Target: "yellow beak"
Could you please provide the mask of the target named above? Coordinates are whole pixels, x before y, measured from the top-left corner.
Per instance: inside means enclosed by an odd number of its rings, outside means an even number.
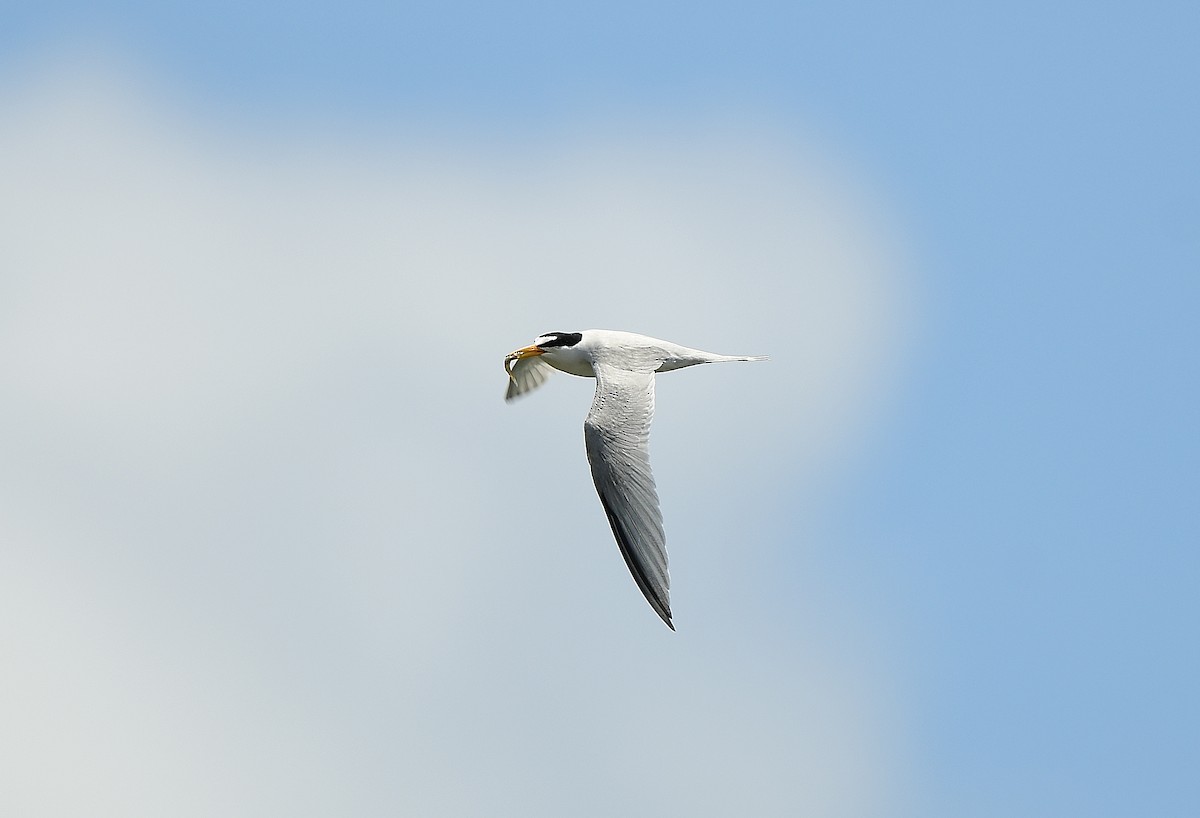
[[[538,356],[545,354],[543,350],[536,346],[527,346],[509,354],[504,358],[505,369],[510,378],[515,379],[512,373],[513,368],[516,362],[522,359]]]

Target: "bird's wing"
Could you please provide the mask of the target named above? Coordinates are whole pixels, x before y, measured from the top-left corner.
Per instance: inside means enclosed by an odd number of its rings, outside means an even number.
[[[527,393],[542,385],[553,370],[551,366],[535,356],[517,360],[510,370],[510,377],[505,397],[505,401],[510,401],[519,396]]]
[[[654,409],[654,375],[652,371],[636,372],[596,363],[594,367],[597,382],[594,402],[584,424],[586,449],[596,489],[625,562],[648,602],[673,631],[669,601],[669,574],[664,532],[658,498],[648,456],[648,437]]]

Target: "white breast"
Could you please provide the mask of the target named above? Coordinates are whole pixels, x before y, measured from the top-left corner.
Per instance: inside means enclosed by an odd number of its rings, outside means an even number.
[[[571,347],[549,349],[541,358],[556,369],[574,375],[584,377],[595,377],[590,355],[583,350]]]

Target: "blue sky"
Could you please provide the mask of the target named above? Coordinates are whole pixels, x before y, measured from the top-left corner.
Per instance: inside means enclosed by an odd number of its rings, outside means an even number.
[[[330,771],[340,761],[320,746],[294,758],[311,779],[361,784],[352,800],[334,782],[307,803],[388,815],[428,802],[387,785],[388,752],[404,767],[439,781],[446,770],[466,770],[482,789],[442,804],[445,814],[476,814],[482,802],[556,815],[556,803],[505,789],[513,771],[482,760],[508,736],[571,788],[591,765],[627,782],[594,808],[625,809],[654,784],[610,759],[636,724],[577,715],[587,705],[602,715],[605,683],[636,696],[635,679],[713,677],[712,686],[661,702],[679,768],[664,773],[662,806],[696,799],[691,811],[720,810],[752,786],[762,813],[939,816],[1192,815],[1200,803],[1200,10],[1193,4],[429,5],[37,3],[0,12],[0,84],[8,146],[36,146],[73,128],[103,135],[36,162],[60,167],[65,191],[90,158],[126,171],[131,184],[88,189],[65,250],[6,241],[12,272],[4,321],[91,329],[154,371],[175,372],[149,348],[157,327],[198,373],[164,393],[140,380],[138,369],[95,378],[97,358],[71,375],[56,365],[73,358],[55,346],[5,358],[7,536],[30,576],[28,603],[11,603],[20,622],[45,615],[39,591],[64,569],[99,598],[129,596],[98,626],[101,642],[173,657],[178,677],[210,679],[215,721],[266,711],[259,731],[215,730],[210,752],[279,738],[291,713],[322,715],[296,741],[336,739],[355,760],[380,759],[378,772]],[[495,376],[508,348],[573,319],[773,358],[773,370],[684,373],[660,390],[655,469],[689,455],[684,433],[706,429],[681,408],[713,399],[714,415],[742,390],[766,396],[797,423],[743,414],[694,486],[741,504],[715,509],[663,488],[676,586],[693,619],[667,644],[634,594],[608,600],[629,618],[603,620],[604,597],[617,583],[578,599],[580,623],[542,626],[538,599],[516,592],[493,597],[483,640],[453,638],[439,651],[388,600],[388,457],[446,458],[390,426],[385,406],[412,423],[445,424],[400,386],[368,384],[412,353],[387,348],[410,297],[427,298],[426,329],[487,321],[465,380]],[[447,542],[470,542],[511,504],[503,478],[578,466],[554,496],[579,518],[564,513],[554,535],[588,526],[596,562],[617,561],[588,494],[577,423],[588,399],[579,386],[453,421],[514,436],[545,428],[511,473],[454,457],[484,505],[451,524]],[[178,290],[154,288],[156,265],[128,280],[132,307],[101,280],[63,279],[148,329],[141,343],[32,272],[63,269],[90,258],[120,280],[138,242],[109,244],[85,227],[126,200],[156,238],[152,258],[180,264]],[[545,265],[540,277],[465,278],[457,300],[441,290],[408,289],[371,265],[439,255],[485,269],[489,258]],[[675,271],[636,309],[609,298],[589,312],[570,277],[641,258]],[[370,722],[383,679],[457,691],[438,712],[465,702],[475,721],[439,728],[419,707]],[[244,560],[264,582],[283,559],[298,590],[269,595],[273,613],[224,575],[220,558],[161,557],[155,543]],[[170,706],[145,711],[178,781],[224,781],[204,753],[172,744]],[[777,748],[761,776],[731,772],[727,791],[707,780],[721,738]],[[394,257],[384,218],[369,225],[373,203],[446,239]],[[208,611],[203,575],[236,602],[210,616],[184,613],[144,586],[157,583]],[[237,328],[213,353],[158,317],[186,301],[196,332]],[[350,567],[323,551],[318,529],[363,522]],[[207,648],[195,652],[147,636],[155,619],[190,625]],[[37,804],[35,784],[55,781],[54,753],[32,754],[19,804]],[[821,800],[803,801],[786,781],[828,754]],[[286,317],[271,317],[284,341],[251,328],[260,309],[317,317],[319,344]],[[110,679],[137,673],[138,661],[45,659]],[[212,402],[195,427],[215,453],[181,443],[189,433],[160,419]],[[186,267],[203,241],[180,225],[194,212],[228,243]],[[724,311],[714,252],[758,294],[732,294]],[[298,264],[300,286],[281,273],[217,276],[219,266]],[[356,302],[321,274],[323,259],[376,297]],[[584,567],[538,547],[551,583]],[[762,543],[735,561],[706,532]],[[87,610],[50,634],[89,643]],[[809,729],[846,745],[816,750],[782,731]],[[123,489],[152,492],[155,511],[122,510]],[[498,713],[498,702],[554,702],[546,714]],[[494,559],[465,551],[430,570],[462,570]],[[698,264],[701,304],[671,294]],[[484,237],[467,247],[453,228],[460,208]],[[69,689],[69,699],[102,708],[119,696]],[[346,223],[322,209],[328,191],[347,197]],[[37,188],[8,185],[10,217]],[[428,737],[397,751],[385,727]],[[449,675],[405,669],[407,649]],[[245,194],[246,212],[221,199],[220,184]],[[728,235],[712,249],[696,238],[706,225]],[[532,749],[556,740],[571,750],[562,759]],[[245,764],[284,787],[286,771]],[[288,251],[297,230],[325,237]],[[850,798],[879,766],[871,796]],[[543,656],[534,681],[515,670]],[[111,791],[114,813],[139,813]],[[6,634],[33,645],[35,626]],[[499,443],[479,458],[512,458]]]

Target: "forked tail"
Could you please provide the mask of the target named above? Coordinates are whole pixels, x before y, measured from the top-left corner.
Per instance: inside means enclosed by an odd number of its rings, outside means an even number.
[[[724,362],[747,361],[758,361],[769,360],[769,356],[763,355],[758,356],[714,356],[712,363],[713,362]]]

